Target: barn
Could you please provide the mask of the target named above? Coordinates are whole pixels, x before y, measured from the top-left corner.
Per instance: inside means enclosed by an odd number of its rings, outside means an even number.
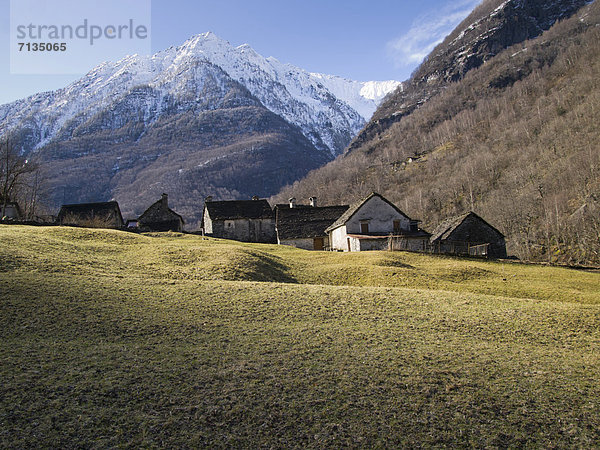
[[[432,250],[437,253],[444,253],[477,256],[483,256],[491,258],[507,258],[505,238],[502,233],[475,213],[471,211],[455,217],[448,218],[438,225],[434,231],[430,239]]]
[[[137,226],[140,231],[148,231],[157,232],[172,231],[179,232],[183,230],[184,222],[183,217],[168,207],[168,195],[163,193],[160,199],[150,206],[137,220]]]

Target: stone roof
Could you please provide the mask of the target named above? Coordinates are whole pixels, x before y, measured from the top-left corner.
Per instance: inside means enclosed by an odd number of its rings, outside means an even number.
[[[85,203],[62,205],[57,217],[57,221],[61,222],[66,218],[70,217],[77,218],[80,220],[90,220],[96,218],[104,219],[107,218],[116,218],[122,226],[123,222],[124,224],[118,202],[114,201],[108,202]]]
[[[448,218],[441,222],[434,230],[430,239],[431,242],[439,240],[446,240],[469,216],[473,217],[485,225],[489,227],[499,234],[500,236],[504,236],[501,232],[494,227],[488,223],[474,212],[471,211],[460,215]]]
[[[351,205],[347,211],[341,216],[330,226],[324,231],[329,232],[335,229],[346,224],[355,213],[369,200],[374,197],[379,197],[383,201],[387,203],[391,206],[400,214],[411,220],[406,214],[399,209],[392,203],[376,192],[373,192],[364,198]]]
[[[315,207],[302,205],[291,208],[282,205],[276,209],[276,229],[279,240],[323,237],[328,234],[324,231],[350,207],[348,205],[336,206]]]
[[[259,200],[244,200],[222,201],[209,201],[205,202],[205,210],[208,211],[209,216],[212,221],[219,220],[250,219],[267,219],[274,218],[274,213],[269,203],[264,199]]]

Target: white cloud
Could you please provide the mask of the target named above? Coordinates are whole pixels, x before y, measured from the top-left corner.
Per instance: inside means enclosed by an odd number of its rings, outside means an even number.
[[[444,7],[426,13],[418,17],[412,24],[410,29],[403,35],[387,43],[387,50],[396,67],[416,66],[465,18],[482,0],[458,0],[456,1],[448,1]]]

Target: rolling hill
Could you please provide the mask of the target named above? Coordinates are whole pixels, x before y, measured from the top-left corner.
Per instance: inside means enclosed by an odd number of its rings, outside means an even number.
[[[281,246],[238,243],[171,233],[140,235],[114,231],[55,227],[0,226],[0,377],[1,447],[338,447],[596,447],[600,442],[599,335],[600,275],[596,272],[395,252],[315,253]]]

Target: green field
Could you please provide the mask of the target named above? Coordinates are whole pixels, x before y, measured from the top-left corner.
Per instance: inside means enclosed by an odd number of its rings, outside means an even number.
[[[285,247],[238,243],[179,234],[137,235],[114,231],[52,227],[0,226],[0,447],[26,448],[33,447],[401,447],[599,447],[600,437],[600,272],[403,253],[371,252],[353,254],[308,252]]]

